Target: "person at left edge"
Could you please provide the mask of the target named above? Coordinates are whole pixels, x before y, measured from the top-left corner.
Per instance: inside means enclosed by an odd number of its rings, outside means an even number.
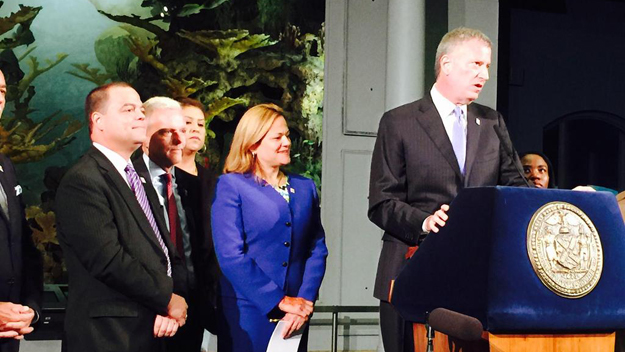
[[[185,282],[184,269],[167,234],[160,210],[153,207],[155,194],[149,187],[145,187],[130,162],[130,155],[146,138],[146,123],[139,94],[129,84],[117,82],[98,87],[88,94],[85,107],[93,147],[64,175],[57,192],[56,199],[58,237],[66,259],[69,279],[69,295],[65,319],[65,347],[68,352],[101,351],[132,352],[164,351],[163,336],[172,336],[186,321]]]
[[[220,305],[223,321],[218,336],[218,348],[220,352],[265,352],[276,324],[269,321],[280,317],[287,323],[282,333],[285,337],[303,327],[303,336],[298,351],[307,351],[307,329],[304,325],[311,315],[325,271],[327,251],[324,232],[320,220],[319,201],[314,181],[298,175],[285,173],[280,169],[290,162],[290,142],[287,124],[280,108],[272,104],[262,104],[250,108],[243,116],[237,126],[224,168],[225,174],[218,179],[212,210],[213,242],[222,273],[220,283]]]
[[[0,279],[0,352],[15,352],[19,350],[19,340],[29,333],[33,331],[32,324],[36,323],[41,313],[41,304],[43,275],[41,255],[35,247],[32,241],[32,234],[25,218],[24,208],[21,197],[21,186],[17,183],[15,169],[9,158],[0,153],[0,224]],[[0,116],[5,106],[5,99],[7,88],[4,74],[0,70]]]

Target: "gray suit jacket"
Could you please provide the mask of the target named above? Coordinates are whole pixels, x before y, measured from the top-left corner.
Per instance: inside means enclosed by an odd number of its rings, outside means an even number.
[[[515,167],[514,162],[505,152],[492,126],[498,125],[503,131],[504,137],[509,141],[508,133],[501,115],[488,107],[473,103],[468,106],[467,147],[465,175],[461,174],[452,146],[439,114],[429,95],[424,98],[389,111],[382,117],[372,158],[369,195],[369,219],[384,231],[382,251],[380,257],[373,296],[382,300],[388,300],[391,280],[395,279],[407,261],[405,257],[409,246],[417,245],[422,229],[423,221],[443,204],[449,204],[464,187],[505,185],[512,186],[526,185]]]
[[[169,251],[172,262],[172,277],[166,276],[167,261],[153,230],[131,189],[107,158],[93,146],[63,178],[57,192],[56,200],[58,237],[66,259],[69,278],[69,297],[65,320],[67,351],[160,351],[163,347],[163,341],[153,337],[153,327],[156,314],[166,315],[168,303],[173,292],[184,294],[185,285],[184,268],[175,253],[159,209],[155,208],[155,193],[151,187],[144,187],[160,231]]]

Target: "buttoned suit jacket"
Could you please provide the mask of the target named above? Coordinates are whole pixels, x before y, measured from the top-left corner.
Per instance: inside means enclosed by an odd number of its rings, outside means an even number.
[[[518,161],[507,154],[493,127],[499,125],[506,143],[511,143],[503,118],[498,112],[480,104],[474,103],[467,106],[467,147],[464,177],[461,172],[451,143],[438,112],[429,94],[422,99],[399,107],[386,112],[381,119],[372,159],[370,179],[368,215],[371,221],[384,230],[383,245],[379,261],[374,292],[376,298],[388,301],[391,284],[407,261],[406,256],[409,246],[415,246],[422,235],[422,223],[443,204],[449,204],[463,188],[470,187],[503,185],[510,186],[524,186],[525,182],[515,166]]]
[[[288,188],[290,199],[289,203],[274,189],[263,181],[259,181],[250,174],[228,173],[218,178],[212,210],[213,238],[215,249],[222,273],[220,284],[220,296],[246,300],[251,302],[264,314],[268,314],[275,308],[285,295],[303,298],[313,302],[317,299],[318,293],[325,271],[327,252],[324,233],[320,218],[319,202],[314,181],[301,176],[290,174]]]
[[[9,218],[7,218],[3,211],[0,211],[0,302],[9,302],[26,305],[41,314],[41,302],[43,286],[43,275],[41,254],[35,247],[32,240],[32,232],[26,220],[21,194],[21,189],[17,181],[14,167],[9,158],[0,153],[0,184],[6,193],[8,206]],[[0,352],[10,352],[19,350],[19,341],[11,339],[0,339]]]
[[[110,161],[93,146],[63,178],[57,192],[56,201],[58,238],[64,253],[69,277],[69,295],[65,321],[67,351],[158,351],[163,349],[163,341],[152,336],[156,314],[167,315],[167,307],[173,291],[184,296],[185,290],[184,269],[168,237],[163,217],[154,206],[156,195],[152,189],[144,185],[156,221],[170,255],[172,267],[172,277],[167,277],[167,262],[166,257],[146,216],[131,189]]]

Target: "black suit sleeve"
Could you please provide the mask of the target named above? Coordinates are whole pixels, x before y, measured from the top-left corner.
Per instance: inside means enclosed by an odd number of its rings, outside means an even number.
[[[32,232],[24,217],[23,225],[22,240],[22,275],[21,302],[36,311],[39,317],[41,315],[41,306],[43,287],[43,271],[42,256],[33,243],[32,238]]]
[[[498,124],[503,136],[506,139],[500,143],[500,165],[498,185],[509,186],[516,186],[527,187],[527,185],[518,171],[523,169],[520,161],[512,143],[504,120],[501,114],[497,112],[498,116]],[[504,147],[502,143],[507,143],[513,151],[513,155],[511,157]],[[514,165],[516,162],[517,166]]]
[[[74,255],[91,276],[113,289],[163,315],[167,315],[167,307],[173,291],[173,281],[164,272],[160,272],[148,267],[131,255],[120,242],[123,237],[119,233],[123,231],[122,219],[116,219],[109,198],[110,186],[104,182],[77,172],[65,176],[57,194],[58,214],[57,219],[59,238]]]
[[[37,249],[34,244],[32,238],[32,231],[26,219],[25,214],[23,201],[21,195],[18,197],[19,201],[20,214],[22,246],[22,271],[21,275],[22,279],[20,303],[24,304],[37,312],[38,316],[41,316],[41,306],[43,287],[43,265],[41,253]],[[15,176],[15,168],[8,158],[4,159],[3,163],[11,175]]]
[[[414,207],[407,203],[407,193],[406,164],[404,148],[404,143],[401,132],[401,125],[392,122],[391,116],[387,113],[381,119],[372,158],[370,178],[368,216],[371,221],[392,236],[408,244],[416,244],[419,236],[422,232],[422,225],[424,221],[430,214]]]

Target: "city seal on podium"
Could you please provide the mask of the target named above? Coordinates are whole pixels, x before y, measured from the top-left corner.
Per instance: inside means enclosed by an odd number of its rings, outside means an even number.
[[[569,203],[559,201],[547,203],[535,212],[528,226],[527,233],[527,250],[530,262],[535,272],[543,284],[556,294],[566,298],[580,298],[591,292],[597,284],[601,276],[603,267],[603,251],[599,235],[593,223],[583,211]]]

